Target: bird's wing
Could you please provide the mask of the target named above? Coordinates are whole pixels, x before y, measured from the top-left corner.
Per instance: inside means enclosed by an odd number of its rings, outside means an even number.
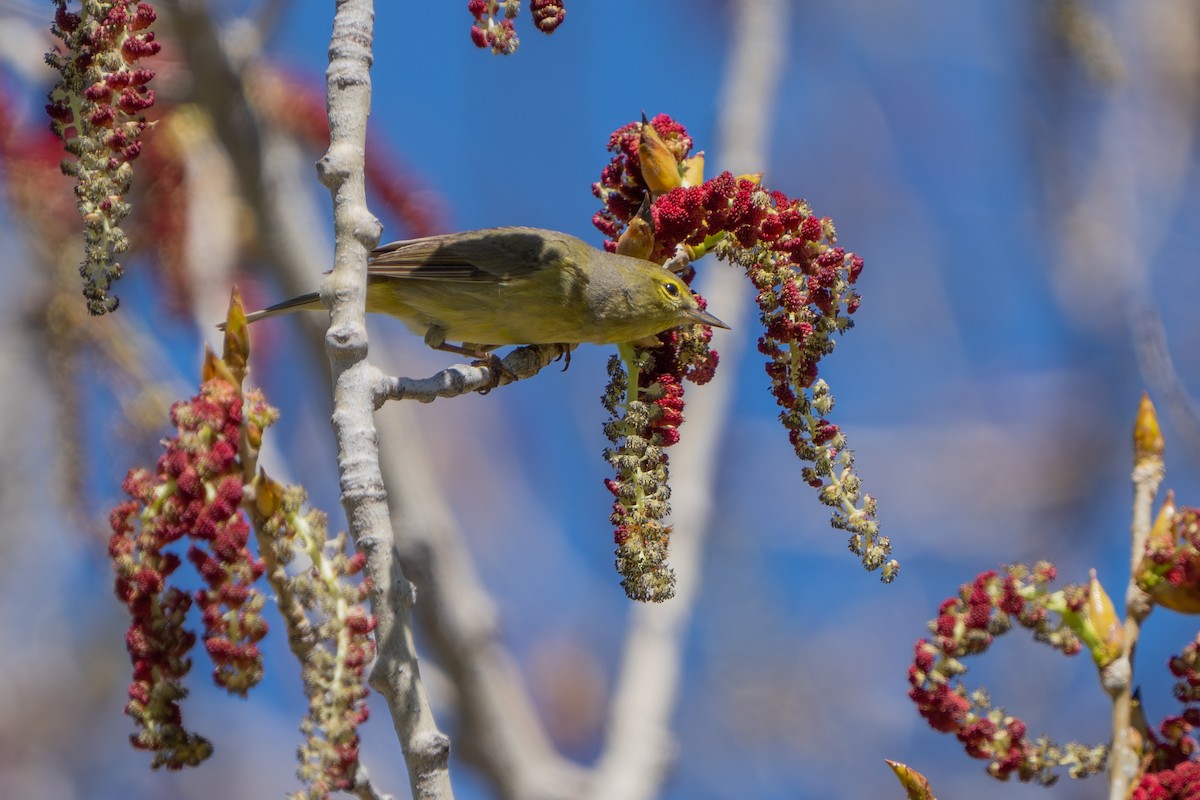
[[[564,252],[561,242],[565,235],[531,228],[500,228],[461,234],[444,235],[391,243],[373,250],[368,271],[371,277],[401,279],[414,278],[461,282],[505,282],[535,273],[561,259]]]

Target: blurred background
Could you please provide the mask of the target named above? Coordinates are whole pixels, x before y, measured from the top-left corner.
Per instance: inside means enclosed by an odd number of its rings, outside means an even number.
[[[675,508],[712,504],[703,522],[674,533],[704,543],[697,569],[681,570],[678,653],[636,678],[650,685],[679,669],[678,694],[668,706],[669,761],[662,798],[902,797],[885,757],[924,771],[939,797],[1016,798],[1034,790],[995,782],[948,737],[929,730],[907,698],[906,667],[939,603],[980,572],[1010,562],[1055,561],[1063,582],[1084,582],[1091,567],[1119,602],[1129,573],[1130,425],[1142,390],[1152,392],[1167,439],[1167,481],[1183,505],[1200,504],[1198,429],[1188,389],[1200,364],[1196,141],[1200,112],[1200,4],[1188,0],[991,2],[567,1],[565,23],[547,38],[521,13],[517,54],[500,58],[471,46],[466,3],[378,4],[369,162],[372,208],[384,223],[384,239],[512,224],[560,229],[599,244],[591,186],[608,160],[608,134],[642,114],[668,113],[684,125],[715,170],[765,171],[764,181],[834,220],[841,244],[865,258],[857,323],[820,367],[838,401],[834,411],[903,569],[892,586],[863,571],[801,475],[772,401],[756,344],[752,292],[705,290],[721,262],[700,261],[700,287],[715,314],[744,320],[714,341],[724,361],[712,388],[730,398],[716,434],[712,482],[675,485]],[[254,307],[316,288],[332,254],[329,200],[311,165],[323,152],[324,75],[332,6],[310,0],[210,3],[176,0],[159,4],[158,123],[136,165],[130,251],[117,314],[90,320],[79,293],[80,226],[42,108],[55,75],[44,63],[52,5],[13,0],[0,4],[0,243],[4,280],[0,375],[0,798],[275,797],[291,791],[303,702],[296,666],[281,635],[265,640],[267,679],[245,702],[214,690],[198,654],[184,719],[215,742],[216,755],[196,771],[160,775],[127,743],[125,612],[112,596],[106,520],[127,469],[156,460],[169,402],[194,393],[203,343],[213,341],[234,281]],[[392,461],[398,524],[443,532],[469,583],[429,588],[441,599],[467,585],[501,652],[553,749],[584,766],[603,761],[629,632],[660,611],[633,608],[614,573],[601,404],[607,349],[589,345],[558,370],[490,393],[411,407],[390,404],[377,414]],[[341,530],[320,314],[256,325],[252,377],[282,414],[263,460],[274,475],[301,483]],[[1094,744],[1109,739],[1109,703],[1086,656],[1066,659],[1014,631],[973,662],[967,680],[1040,733]],[[451,765],[459,798],[499,797],[466,703],[438,621],[422,615],[417,641],[439,722],[455,741]],[[1151,721],[1176,711],[1165,661],[1195,636],[1195,624],[1160,611],[1146,624],[1135,670]],[[426,377],[452,362],[388,319],[372,320],[371,358],[388,373]],[[362,756],[379,788],[407,797],[405,769],[383,704],[374,699]],[[760,118],[739,118],[732,46],[747,13],[770,24],[748,63],[767,102]],[[1105,797],[1103,777],[1082,784],[1064,777],[1045,798]],[[731,148],[743,125],[762,148]]]

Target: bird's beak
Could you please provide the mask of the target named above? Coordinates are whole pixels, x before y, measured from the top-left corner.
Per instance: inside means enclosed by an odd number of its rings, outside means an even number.
[[[715,316],[703,310],[698,308],[688,310],[684,315],[692,322],[718,328],[729,329],[731,328]]]

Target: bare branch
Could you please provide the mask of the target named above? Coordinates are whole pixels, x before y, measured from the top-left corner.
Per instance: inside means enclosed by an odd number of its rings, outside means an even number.
[[[1109,764],[1109,796],[1111,800],[1122,800],[1128,796],[1137,779],[1141,767],[1140,746],[1133,741],[1132,725],[1133,685],[1131,679],[1133,663],[1142,623],[1154,606],[1137,581],[1138,566],[1145,554],[1153,517],[1153,502],[1164,475],[1162,441],[1154,408],[1147,396],[1143,396],[1134,427],[1134,464],[1131,477],[1134,485],[1134,499],[1131,529],[1131,571],[1126,593],[1126,617],[1124,622],[1121,657],[1108,667],[1118,678],[1111,689],[1105,682],[1113,701],[1113,726],[1112,749]]]
[[[359,761],[354,779],[354,785],[350,792],[361,800],[396,800],[392,795],[380,792],[372,783],[366,767]]]
[[[488,777],[500,797],[527,800],[567,800],[581,796],[585,770],[559,755],[547,737],[515,662],[496,629],[494,604],[476,573],[460,529],[442,500],[443,492],[426,471],[411,469],[411,464],[426,461],[419,423],[409,415],[409,406],[396,406],[375,418],[380,441],[403,442],[405,448],[388,447],[379,452],[403,571],[419,586],[421,601],[414,608],[436,658],[444,665],[448,686],[463,716],[456,741],[462,755]],[[311,264],[311,252],[303,262],[277,258],[272,263],[283,282],[298,291],[322,268]],[[555,346],[518,348],[503,360],[505,367],[523,379],[531,373],[524,363],[532,351],[543,367],[560,354]],[[462,366],[447,370],[467,373],[462,385],[477,388],[487,383],[487,369]],[[320,315],[303,315],[306,332],[318,333]],[[459,380],[440,373],[427,381]],[[383,373],[375,372],[374,383],[377,387]],[[403,387],[405,379],[394,379]]]
[[[424,379],[388,376],[382,378],[376,383],[375,402],[377,408],[388,400],[416,400],[423,403],[429,403],[440,397],[448,398],[505,385],[534,376],[551,363],[565,356],[569,359],[569,350],[575,346],[545,345],[533,345],[517,348],[500,361],[503,368],[497,380],[493,380],[491,367],[483,365],[455,365]]]
[[[367,256],[379,236],[380,226],[366,207],[364,165],[366,126],[370,103],[370,67],[374,17],[372,0],[340,0],[336,7],[326,76],[331,147],[318,164],[319,176],[332,194],[335,226],[335,267],[322,286],[322,297],[331,307],[331,321],[326,340],[334,387],[333,425],[337,443],[342,500],[357,551],[366,555],[365,575],[371,583],[371,606],[377,622],[378,657],[369,682],[386,699],[408,768],[413,797],[422,800],[452,798],[448,769],[449,739],[437,729],[420,677],[411,624],[411,608],[416,596],[394,555],[387,500],[379,464],[378,439],[373,422],[375,369],[366,361],[365,299]]]

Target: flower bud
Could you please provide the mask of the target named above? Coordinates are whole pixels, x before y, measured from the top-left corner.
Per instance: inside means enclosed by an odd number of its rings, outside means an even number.
[[[654,234],[652,226],[639,217],[634,217],[617,240],[616,253],[645,260],[649,259],[654,247]]]
[[[902,786],[905,790],[908,800],[934,800],[932,789],[926,777],[915,769],[905,764],[885,759],[885,763],[891,768]]]
[[[1155,586],[1149,593],[1155,604],[1181,614],[1194,615],[1200,615],[1200,586],[1187,583],[1176,585],[1168,581],[1163,581]]]
[[[226,322],[223,346],[223,360],[236,380],[236,385],[240,386],[247,372],[250,347],[247,320],[239,290],[235,286],[232,291]]]
[[[665,142],[643,115],[640,139],[638,146],[638,152],[643,180],[655,195],[666,193],[681,185],[681,178],[677,159]]]
[[[635,217],[630,220],[626,228],[621,234],[617,241],[616,250],[618,254],[642,259],[649,260],[654,248],[655,238],[652,218],[650,212],[651,200],[650,196],[646,195]]]
[[[275,514],[282,504],[283,486],[272,479],[260,468],[259,472],[254,481],[255,501],[256,512],[264,518],[268,518]]]
[[[1143,393],[1135,420],[1133,435],[1134,453],[1134,461],[1135,465],[1151,459],[1161,460],[1165,445],[1157,419],[1155,409],[1147,393]]]
[[[1111,599],[1096,576],[1094,568],[1090,573],[1087,601],[1084,613],[1085,622],[1090,625],[1098,637],[1098,643],[1092,647],[1092,655],[1098,666],[1102,668],[1113,662],[1121,654],[1124,641],[1123,627]]]
[[[1167,495],[1151,528],[1148,538],[1148,545],[1150,549],[1166,549],[1174,546],[1174,538],[1173,527],[1176,510],[1175,499],[1173,490],[1168,490]]]
[[[210,346],[206,344],[204,358],[201,373],[201,383],[207,382],[214,379],[218,379],[240,388],[240,381],[236,379],[226,363],[215,355]]]

